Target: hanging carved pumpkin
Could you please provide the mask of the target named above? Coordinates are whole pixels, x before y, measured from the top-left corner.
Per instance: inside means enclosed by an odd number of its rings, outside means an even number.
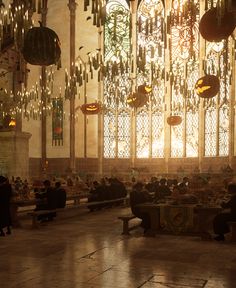
[[[217,8],[212,8],[206,12],[202,17],[200,20],[199,25],[199,30],[201,34],[204,39],[210,42],[219,42],[224,39],[227,39],[233,32],[235,28],[236,24],[234,18],[234,14],[231,12],[225,12],[225,14],[221,16],[223,18],[219,18],[220,15],[218,13]]]
[[[207,75],[198,79],[195,85],[195,89],[198,96],[204,98],[211,98],[215,96],[219,91],[220,87],[220,82],[217,76],[213,75]]]
[[[88,115],[92,115],[97,114],[101,111],[101,107],[99,103],[90,103],[88,104],[84,104],[81,106],[81,110],[84,114]]]
[[[172,115],[167,118],[167,123],[171,126],[176,126],[181,124],[182,122],[182,117],[178,115]]]
[[[151,92],[152,91],[152,87],[145,84],[141,84],[143,85],[138,86],[138,93],[147,94]]]
[[[16,120],[13,118],[12,117],[8,125],[10,128],[15,128],[16,126]]]
[[[148,99],[146,95],[141,93],[135,92],[131,93],[130,92],[129,96],[128,96],[126,101],[129,106],[134,108],[138,108],[143,106],[147,103]]]
[[[23,55],[25,60],[29,63],[33,65],[42,65],[49,66],[47,65],[57,64],[60,58],[61,52],[59,39],[56,33],[52,30],[46,27],[42,27],[42,23],[40,21],[40,27],[34,27],[28,30],[24,40]]]

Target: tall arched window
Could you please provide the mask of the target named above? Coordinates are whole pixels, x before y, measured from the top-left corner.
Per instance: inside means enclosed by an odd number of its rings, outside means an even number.
[[[137,49],[137,85],[148,84],[152,86],[152,92],[146,106],[137,112],[136,121],[136,154],[137,158],[145,158],[150,157],[155,158],[160,157],[164,157],[164,107],[165,85],[165,59],[164,16],[164,8],[161,0],[142,0],[139,5],[137,14],[138,20]]]
[[[173,0],[172,7],[169,19],[170,25],[170,60],[171,69],[170,74],[171,96],[171,114],[181,116],[183,121],[180,125],[171,127],[171,157],[198,157],[198,141],[199,111],[198,107],[199,101],[195,91],[194,86],[199,76],[199,32],[198,28],[199,16],[199,0],[190,1],[180,0]]]
[[[106,109],[104,115],[104,158],[111,158],[118,157],[121,158],[126,158],[130,157],[131,129],[130,109],[128,109],[126,102],[126,98],[131,89],[130,74],[130,17],[129,6],[125,0],[108,0],[106,7],[106,19],[104,29],[104,41],[105,65],[103,73],[104,77],[104,102]]]
[[[226,40],[222,40],[221,42],[206,42],[206,50],[205,73],[218,76],[220,81],[220,90],[218,94],[213,98],[208,100],[204,100],[205,118],[205,156],[227,156],[229,152],[229,109],[230,87],[230,80],[232,72],[230,66],[230,44],[229,46],[230,39]],[[208,6],[211,7],[213,1],[208,1]],[[215,0],[213,6],[216,6],[217,2]]]

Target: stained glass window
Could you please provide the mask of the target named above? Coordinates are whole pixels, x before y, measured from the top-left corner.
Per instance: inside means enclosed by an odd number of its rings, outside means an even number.
[[[130,113],[123,112],[123,109],[127,108],[126,99],[131,90],[130,71],[130,14],[128,5],[125,0],[111,0],[107,2],[106,9],[107,14],[104,29],[104,50],[105,66],[103,70],[104,78],[104,103],[107,109],[105,110],[104,117],[104,157],[112,158],[117,157],[123,158],[126,157],[130,157],[130,126],[131,120]]]
[[[144,114],[140,113],[136,119],[137,124],[136,127],[137,138],[136,136],[136,149],[137,157],[164,157],[164,114],[165,80],[165,59],[164,18],[164,12],[163,5],[161,0],[144,0],[140,2],[138,10],[138,23],[137,46],[137,85],[148,84],[152,86],[152,91],[146,108],[149,112]],[[151,129],[145,128],[145,134],[144,131],[144,127],[142,126],[145,121],[151,124]],[[143,127],[141,132],[138,128]],[[139,142],[142,137],[141,144]],[[149,151],[151,147],[151,154]]]
[[[215,125],[214,130],[214,142],[205,134],[205,152],[205,156],[227,156],[229,149],[229,121],[228,117],[229,113],[229,106],[230,84],[231,71],[229,61],[229,45],[228,41],[224,40],[218,43],[207,43],[206,48],[206,59],[205,68],[206,73],[218,76],[220,81],[220,90],[218,94],[214,97],[210,99],[204,100],[204,106],[206,110],[211,112],[215,111],[215,124],[211,124],[212,122],[211,118],[205,116],[205,133],[209,130],[208,126],[211,127]],[[211,146],[214,145],[214,149],[209,150],[209,146]]]
[[[210,99],[204,101],[205,115],[205,156],[227,156],[229,152],[229,107],[230,85],[231,72],[230,61],[230,40],[223,40],[217,43],[213,42],[206,42],[206,50],[205,73],[215,75],[220,79],[220,90],[218,94],[214,97]],[[208,0],[208,8],[211,8],[212,6],[216,7],[217,3],[216,0],[212,1]],[[214,123],[209,115],[214,115]],[[209,137],[209,132],[211,129],[212,138]],[[209,147],[213,147],[210,150]]]
[[[198,156],[198,117],[195,116],[198,114],[198,98],[194,89],[194,85],[199,77],[199,32],[198,28],[199,16],[199,1],[194,1],[174,0],[173,3],[170,18],[170,32],[171,36],[170,47],[171,71],[170,75],[171,87],[171,115],[180,115],[184,121],[178,126],[171,127],[171,157],[184,157],[182,156],[194,157]],[[192,139],[194,134],[195,140]],[[186,144],[185,146],[184,140],[186,140]],[[186,134],[186,139],[183,138]]]

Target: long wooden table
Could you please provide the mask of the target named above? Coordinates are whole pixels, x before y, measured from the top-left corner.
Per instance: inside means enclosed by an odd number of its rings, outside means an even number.
[[[212,225],[212,222],[215,215],[219,213],[223,209],[220,207],[206,207],[198,205],[177,205],[161,204],[147,203],[143,203],[145,204],[140,204],[136,206],[139,207],[141,211],[149,214],[151,223],[150,222],[151,227],[147,233],[148,236],[152,236],[155,237],[157,233],[161,231],[160,219],[161,217],[161,207],[180,207],[178,208],[184,207],[193,208],[194,218],[198,220],[194,223],[195,226],[192,232],[195,234],[200,235],[202,239],[209,239],[210,235],[209,231]]]

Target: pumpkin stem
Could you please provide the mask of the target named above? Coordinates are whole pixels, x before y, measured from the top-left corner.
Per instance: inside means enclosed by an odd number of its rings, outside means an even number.
[[[41,28],[42,27],[43,27],[42,21],[38,21],[38,22]]]

